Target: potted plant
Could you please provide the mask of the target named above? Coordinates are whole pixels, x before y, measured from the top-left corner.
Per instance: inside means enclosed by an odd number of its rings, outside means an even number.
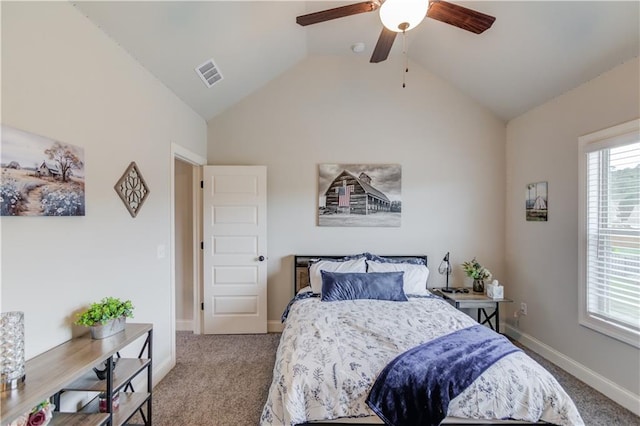
[[[477,262],[475,256],[471,261],[467,261],[462,263],[462,267],[467,276],[473,279],[473,291],[479,293],[484,293],[484,280],[490,279],[492,275],[490,271]]]
[[[112,335],[124,330],[124,327],[127,317],[133,317],[133,306],[130,300],[123,301],[114,297],[105,297],[100,302],[92,303],[88,309],[78,314],[75,324],[90,327],[92,339],[101,339]]]

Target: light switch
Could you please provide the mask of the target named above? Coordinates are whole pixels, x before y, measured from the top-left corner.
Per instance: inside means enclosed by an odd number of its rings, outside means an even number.
[[[161,245],[163,244],[157,246],[157,255],[158,259],[160,259],[164,258],[166,254],[165,245]]]

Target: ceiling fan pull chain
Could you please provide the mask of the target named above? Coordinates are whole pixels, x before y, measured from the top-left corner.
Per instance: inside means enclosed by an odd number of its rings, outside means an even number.
[[[406,86],[406,73],[408,73],[408,55],[407,50],[406,35],[406,31],[403,30],[402,35],[403,33],[403,52],[405,64],[404,63],[403,82],[402,87],[405,88]]]

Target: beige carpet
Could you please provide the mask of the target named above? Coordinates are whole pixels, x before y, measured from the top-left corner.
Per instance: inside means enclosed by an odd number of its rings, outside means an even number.
[[[176,340],[177,360],[176,367],[155,387],[153,395],[153,426],[208,426],[230,426],[257,425],[271,381],[276,350],[279,342],[280,334],[251,335],[195,335],[185,332],[178,332]]]
[[[261,412],[271,383],[275,354],[280,338],[280,334],[254,335],[194,335],[189,332],[177,332],[177,366],[155,387],[153,395],[153,426],[258,426]],[[640,426],[640,418],[594,390],[536,354],[525,349],[525,351],[554,375],[572,398],[588,426]],[[134,418],[133,423],[142,423]]]

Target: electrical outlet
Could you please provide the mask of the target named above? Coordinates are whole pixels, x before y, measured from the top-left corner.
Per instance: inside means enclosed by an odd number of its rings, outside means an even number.
[[[521,302],[520,309],[521,314],[523,315],[527,315],[527,304],[525,302]]]

